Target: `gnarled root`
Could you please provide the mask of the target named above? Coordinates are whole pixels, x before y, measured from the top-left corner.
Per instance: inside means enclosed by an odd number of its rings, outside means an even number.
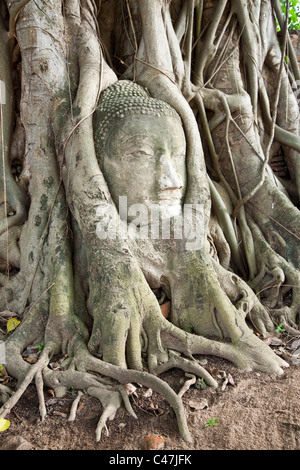
[[[282,256],[274,251],[257,226],[251,221],[251,229],[256,240],[258,250],[260,254],[259,274],[251,281],[250,285],[256,292],[260,298],[262,303],[267,306],[272,313],[275,321],[283,321],[287,327],[290,327],[290,332],[296,334],[300,324],[300,318],[299,314],[300,308],[300,272],[293,266]]]
[[[0,384],[0,404],[3,404],[8,401],[9,397],[13,394],[13,392],[10,387],[6,386],[2,384]]]
[[[44,397],[42,391],[43,385],[42,378],[41,374],[44,368],[48,366],[49,360],[49,353],[46,349],[39,359],[35,364],[30,367],[24,379],[21,383],[16,391],[4,404],[0,410],[0,418],[5,418],[18,401],[27,388],[30,383],[35,379],[36,381],[37,388],[40,406],[39,407],[41,415],[42,420],[45,418],[46,412],[44,401]]]
[[[227,295],[235,307],[244,317],[249,319],[258,332],[264,336],[269,332],[274,331],[274,325],[267,309],[263,306],[254,292],[248,285],[248,284],[235,274],[224,269],[219,263],[213,262],[215,270],[221,285]]]

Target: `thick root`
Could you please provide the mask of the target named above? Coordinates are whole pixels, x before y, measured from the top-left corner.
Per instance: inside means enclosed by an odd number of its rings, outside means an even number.
[[[148,388],[151,388],[162,395],[171,405],[176,415],[180,434],[184,440],[191,442],[191,436],[189,432],[183,405],[181,401],[169,385],[160,379],[148,373],[134,370],[126,369],[102,361],[96,358],[89,353],[83,344],[80,344],[75,356],[77,361],[88,370],[96,372],[116,380],[121,384],[134,383],[138,383]]]
[[[49,351],[45,350],[37,362],[29,368],[28,372],[24,379],[15,392],[4,404],[0,410],[0,418],[5,418],[9,414],[11,410],[19,400],[27,388],[30,383],[36,378],[36,382],[40,404],[40,409],[42,420],[45,418],[46,412],[44,401],[41,395],[42,388],[42,384],[41,373],[47,366],[49,362]]]
[[[220,283],[231,302],[244,318],[248,318],[251,322],[254,328],[263,336],[274,330],[274,324],[267,309],[263,306],[254,292],[248,285],[248,284],[239,277],[233,273],[224,269],[219,263],[214,262],[214,267]]]

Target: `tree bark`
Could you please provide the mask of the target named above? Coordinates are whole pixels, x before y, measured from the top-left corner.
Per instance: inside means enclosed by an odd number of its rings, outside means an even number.
[[[0,418],[5,416],[32,380],[36,380],[41,414],[44,420],[43,384],[52,387],[58,397],[71,385],[98,398],[104,408],[95,434],[98,441],[107,419],[112,419],[120,405],[135,417],[123,385],[136,381],[163,394],[175,410],[181,435],[185,440],[191,440],[180,397],[157,375],[175,367],[202,377],[208,385],[216,387],[217,383],[193,356],[214,355],[228,359],[241,368],[281,374],[287,365],[262,339],[281,323],[291,334],[299,334],[299,147],[299,107],[291,85],[299,73],[294,60],[286,65],[276,34],[275,14],[279,16],[278,2],[187,0],[101,1],[98,6],[93,0],[15,1],[2,5],[0,12],[0,78],[6,86],[6,103],[0,103],[1,146],[0,279],[0,310],[14,312],[22,322],[6,340],[7,371],[18,379],[19,387],[0,410]],[[95,135],[97,109],[106,89],[120,80],[129,80],[143,87],[151,97],[168,103],[180,116],[185,135],[187,184],[184,203],[203,207],[203,243],[198,250],[185,250],[183,240],[134,242],[126,237],[100,239],[97,231],[100,208],[118,225],[120,217],[98,158],[99,150]],[[24,349],[35,341],[45,345],[36,364],[30,366],[22,357]],[[279,181],[272,169],[272,157],[279,151],[288,168],[288,177]],[[12,147],[23,136],[22,174],[16,173]],[[68,356],[62,370],[53,371],[48,364],[54,354]],[[167,319],[161,314],[160,295],[171,302],[171,312]],[[154,287],[149,271],[159,274]]]

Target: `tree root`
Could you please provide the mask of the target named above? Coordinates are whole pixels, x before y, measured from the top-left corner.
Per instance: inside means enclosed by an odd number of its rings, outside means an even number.
[[[257,226],[251,221],[251,229],[255,237],[257,245],[257,249],[260,254],[260,267],[259,272],[249,285],[255,290],[257,295],[261,298],[261,302],[269,308],[275,318],[283,317],[286,327],[289,324],[292,329],[296,329],[300,327],[300,317],[299,313],[300,305],[300,272],[295,268],[282,256],[274,251]],[[286,305],[285,297],[290,291],[292,300],[290,305]]]
[[[115,417],[117,411],[123,404],[130,415],[136,418],[124,385],[131,383],[138,383],[159,393],[167,400],[175,412],[180,434],[184,440],[191,441],[182,400],[167,383],[157,376],[174,367],[205,380],[208,386],[217,387],[217,381],[194,359],[193,354],[208,354],[223,357],[247,370],[255,369],[282,374],[282,368],[288,365],[243,325],[246,312],[242,307],[234,320],[241,325],[241,336],[231,343],[216,341],[184,331],[174,325],[164,318],[159,309],[145,316],[140,326],[148,340],[148,357],[150,373],[139,370],[128,369],[102,360],[91,354],[86,345],[87,337],[81,328],[80,322],[68,322],[69,326],[68,362],[65,370],[52,370],[48,365],[53,354],[64,348],[62,336],[55,336],[57,342],[45,338],[45,346],[37,362],[31,366],[22,359],[21,352],[27,343],[25,339],[35,315],[27,316],[7,342],[7,350],[9,363],[7,369],[14,372],[14,376],[19,378],[19,385],[15,393],[10,396],[6,393],[7,400],[0,410],[0,417],[5,417],[20,398],[30,383],[34,381],[37,390],[41,420],[46,418],[46,408],[43,390],[45,386],[52,388],[57,396],[62,396],[71,386],[80,391],[71,409],[69,420],[74,420],[81,395],[85,392],[101,401],[103,410],[96,429],[96,440],[99,441],[104,430],[107,430],[107,422]],[[48,327],[44,326],[39,333],[47,336]],[[62,323],[61,328],[66,328],[66,320],[63,315],[60,320]],[[52,314],[48,314],[48,325],[53,321]],[[252,306],[257,305],[252,298]],[[229,277],[234,275],[228,272]]]
[[[30,383],[37,377],[36,381],[40,403],[40,409],[42,420],[45,416],[45,409],[43,400],[41,397],[42,382],[41,377],[41,371],[48,365],[49,361],[49,351],[45,350],[37,362],[29,368],[28,372],[22,382],[19,386],[16,391],[5,403],[0,410],[0,418],[5,418],[6,416],[11,410],[19,400],[27,388]]]
[[[176,415],[179,431],[182,438],[191,443],[191,436],[188,429],[184,408],[181,401],[169,385],[157,377],[146,372],[126,369],[104,362],[96,358],[89,353],[83,344],[80,347],[79,359],[81,363],[84,363],[87,370],[90,370],[112,378],[123,384],[132,383],[138,383],[148,388],[151,388],[162,395],[171,405]]]
[[[6,386],[7,385],[0,384],[0,404],[4,404],[9,398],[13,393],[13,392],[10,387]]]
[[[122,384],[133,382],[141,384],[162,394],[169,402],[175,411],[181,436],[188,441],[192,441],[187,424],[183,404],[176,394],[165,382],[149,373],[125,369],[102,361],[91,355],[80,340],[77,344],[72,363],[76,365],[78,370],[69,369],[61,371],[53,371],[48,367],[52,352],[57,350],[57,345],[48,343],[35,364],[30,365],[19,359],[17,368],[21,378],[17,390],[8,398],[8,390],[1,389],[2,396],[8,399],[0,410],[0,418],[4,418],[18,402],[30,383],[34,380],[38,392],[40,416],[43,421],[46,416],[46,409],[43,391],[44,386],[52,388],[57,396],[63,395],[70,387],[75,385],[77,389],[84,391],[100,400],[103,407],[103,411],[96,430],[96,440],[100,439],[102,431],[106,426],[106,421],[114,418],[116,412],[123,402],[127,411],[131,416],[136,417],[129,401],[128,395]],[[90,373],[94,372],[113,379],[112,385],[102,384],[103,378]],[[75,419],[78,400],[74,404],[70,414],[70,420]],[[18,346],[14,343],[14,347],[10,346],[10,352],[18,350]],[[12,361],[16,358],[14,353]],[[22,364],[22,372],[19,371]]]
[[[182,397],[189,389],[192,385],[196,383],[196,376],[192,374],[184,374],[188,377],[191,377],[187,380],[186,380],[184,384],[180,390],[178,394],[179,397]]]
[[[274,325],[268,311],[261,303],[253,291],[246,282],[233,273],[224,269],[219,263],[213,262],[215,270],[222,287],[235,307],[244,317],[249,319],[258,332],[264,336],[269,332],[274,331]]]
[[[122,398],[124,401],[125,407],[129,414],[135,418],[137,417],[133,410],[129,401],[127,393],[124,388],[120,386],[117,390],[110,390],[106,388],[94,387],[90,387],[87,389],[87,393],[92,396],[96,397],[101,403],[103,408],[103,412],[97,425],[96,432],[96,442],[100,441],[103,428],[105,428],[108,436],[108,431],[106,425],[106,421],[114,419],[117,411],[120,407],[122,403]]]
[[[157,376],[173,368],[178,368],[186,372],[186,373],[190,373],[196,375],[201,378],[203,378],[208,385],[215,388],[219,385],[217,383],[213,378],[203,367],[194,360],[186,359],[177,354],[175,351],[169,350],[169,360],[163,364],[159,364],[153,371]]]
[[[83,396],[83,392],[79,390],[77,394],[77,396],[73,402],[71,408],[69,416],[68,421],[71,422],[75,421],[78,407],[80,401],[82,396]]]

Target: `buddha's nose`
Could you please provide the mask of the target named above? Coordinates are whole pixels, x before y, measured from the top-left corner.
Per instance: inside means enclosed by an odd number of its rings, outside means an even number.
[[[161,156],[160,163],[161,163],[160,182],[161,189],[164,190],[180,189],[183,185],[182,180],[178,174],[171,159],[166,157],[167,156]]]

